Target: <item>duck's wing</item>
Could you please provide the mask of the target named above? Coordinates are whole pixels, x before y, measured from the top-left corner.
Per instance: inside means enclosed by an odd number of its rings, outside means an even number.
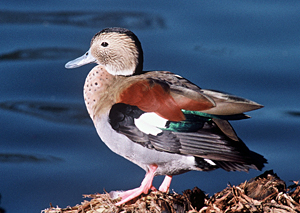
[[[217,116],[201,112],[201,111],[215,107],[215,103],[209,98],[201,93],[199,88],[192,89],[187,86],[181,86],[176,82],[171,82],[165,78],[149,76],[133,81],[119,93],[118,103],[114,105],[110,111],[109,117],[112,128],[118,132],[125,135],[133,141],[151,149],[155,149],[158,151],[168,152],[186,155],[191,155],[200,158],[205,158],[213,160],[215,164],[227,170],[246,170],[253,167],[261,169],[265,161],[262,156],[255,161],[253,155],[259,155],[250,151],[245,145],[236,135],[232,127],[225,118],[230,116]],[[183,95],[183,98],[178,98]]]
[[[254,110],[258,109],[263,107],[263,106],[253,101],[240,97],[219,91],[215,90],[202,89],[188,80],[180,76],[170,72],[166,71],[154,71],[150,72],[147,72],[143,75],[147,75],[151,78],[164,82],[170,86],[170,90],[175,94],[181,95],[183,96],[187,96],[191,98],[195,98],[200,95],[211,101],[215,105],[207,110],[200,110],[209,114],[220,115],[235,115]]]
[[[215,106],[214,101],[205,95],[201,93],[188,88],[178,86],[177,85],[175,89],[170,85],[172,82],[162,79],[157,79],[150,76],[142,76],[140,79],[140,76],[136,76],[122,80],[123,85],[120,86],[119,93],[116,102],[119,103],[124,103],[129,105],[136,106],[140,109],[146,112],[153,112],[157,114],[166,119],[173,121],[180,121],[186,119],[180,109],[196,111],[207,110]]]
[[[220,115],[230,115],[239,114],[250,111],[262,108],[263,106],[253,101],[233,95],[214,90],[201,89],[201,92],[205,95],[209,97],[214,101],[216,106],[213,108],[206,110],[201,111],[207,113],[209,114]]]
[[[163,117],[172,121],[180,121],[184,119],[181,109],[196,112],[202,112],[204,116],[207,116],[212,118],[217,126],[229,137],[234,140],[238,141],[238,138],[235,132],[227,120],[235,120],[248,118],[250,117],[242,113],[244,112],[260,108],[263,106],[252,101],[239,97],[217,91],[201,89],[197,86],[186,79],[182,77],[166,71],[152,71],[134,77],[130,79],[131,83],[125,84],[128,85],[120,95],[120,100],[119,102],[137,106],[145,112],[154,112]]]
[[[211,118],[209,118],[183,111],[186,119],[179,122],[170,121],[161,117],[155,113],[148,113],[141,110],[137,107],[122,103],[119,103],[114,105],[110,111],[109,117],[112,128],[119,133],[126,135],[133,143],[137,143],[147,148],[156,150],[159,152],[165,152],[184,155],[194,156],[196,161],[203,162],[204,159],[209,160],[212,167],[198,165],[201,170],[207,170],[220,167],[228,171],[246,171],[251,168],[261,170],[266,161],[262,156],[249,150],[241,140],[236,141],[231,139],[221,131]]]
[[[229,137],[234,140],[238,141],[237,135],[227,120],[238,120],[242,119],[251,118],[243,113],[246,112],[257,109],[262,108],[263,106],[253,101],[244,98],[229,94],[214,90],[202,89],[188,80],[180,76],[167,71],[153,71],[151,72],[147,72],[143,75],[148,75],[148,78],[154,79],[163,82],[169,86],[171,93],[173,98],[178,102],[185,100],[185,98],[189,98],[193,100],[198,100],[199,96],[213,104],[213,106],[207,109],[198,110],[194,108],[195,109],[190,109],[188,104],[186,105],[182,105],[181,109],[189,110],[193,111],[202,112],[204,116],[208,116],[212,118],[217,126]]]

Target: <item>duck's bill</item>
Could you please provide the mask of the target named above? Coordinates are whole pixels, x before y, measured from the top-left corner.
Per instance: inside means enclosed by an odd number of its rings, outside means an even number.
[[[92,55],[90,52],[90,50],[88,50],[84,55],[80,57],[68,62],[68,63],[65,64],[65,68],[70,69],[75,68],[91,63],[97,63],[97,61]]]

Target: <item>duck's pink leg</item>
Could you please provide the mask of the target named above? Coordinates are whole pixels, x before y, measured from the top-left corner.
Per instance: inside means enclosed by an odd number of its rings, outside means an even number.
[[[154,174],[157,168],[157,165],[150,165],[149,168],[148,172],[147,172],[143,181],[142,182],[140,187],[130,190],[123,192],[119,195],[122,199],[120,202],[116,203],[116,205],[120,205],[125,203],[137,197],[142,194],[142,193],[147,194],[150,188],[151,189],[153,187],[152,184],[154,176]]]
[[[172,178],[172,176],[166,175],[163,182],[162,183],[159,188],[159,192],[160,191],[167,193],[169,190]]]

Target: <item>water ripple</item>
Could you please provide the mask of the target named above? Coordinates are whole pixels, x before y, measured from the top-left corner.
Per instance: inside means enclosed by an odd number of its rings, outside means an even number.
[[[57,59],[74,58],[82,54],[83,50],[72,48],[49,47],[48,47],[43,47],[45,48],[25,49],[21,49],[1,54],[0,55],[0,61],[3,60],[35,60],[42,59],[53,60]]]
[[[300,111],[287,111],[286,113],[291,116],[296,117],[298,117],[299,119],[300,115]]]
[[[202,44],[198,45],[197,44],[194,48],[194,50],[206,55],[214,56],[219,57],[230,57],[234,55],[234,49],[227,47],[215,47]]]
[[[5,102],[0,102],[0,109],[2,109],[20,113],[25,114],[36,117],[53,122],[60,123],[75,125],[87,125],[91,126],[92,124],[91,120],[86,110],[82,104],[70,103],[47,102],[37,101],[7,101]]]
[[[60,158],[56,157],[48,155],[48,156],[43,155],[43,156],[36,155],[32,155],[16,153],[0,153],[0,163],[31,163],[50,162],[59,162],[64,161]]]
[[[0,24],[40,24],[47,25],[51,24],[56,25],[67,25],[80,27],[84,27],[99,28],[99,26],[120,26],[129,28],[134,29],[165,28],[165,22],[163,18],[155,14],[151,14],[144,12],[117,11],[113,12],[112,11],[108,12],[100,11],[102,12],[84,11],[81,12],[77,11],[65,11],[41,12],[27,11],[29,12],[15,11],[0,11]]]

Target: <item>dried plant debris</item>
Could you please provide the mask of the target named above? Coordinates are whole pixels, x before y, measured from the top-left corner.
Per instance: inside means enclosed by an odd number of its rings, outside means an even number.
[[[141,196],[125,205],[117,206],[113,205],[119,200],[112,200],[108,193],[91,195],[83,195],[90,200],[85,200],[79,205],[72,207],[68,207],[63,209],[58,207],[51,207],[41,212],[48,213],[95,213],[118,212],[122,213],[137,212],[162,212],[166,213],[197,212],[205,213],[212,212],[271,212],[275,213],[292,212],[300,212],[300,184],[295,180],[292,185],[288,187],[273,171],[267,171],[259,176],[243,183],[237,186],[229,186],[222,191],[217,193],[211,197],[206,196],[203,191],[196,187],[191,190],[185,190],[182,195],[176,193],[168,194],[157,191],[153,191],[146,195]]]
[[[295,182],[293,188],[286,189],[285,183],[275,174],[271,171],[266,171],[265,173],[249,181],[250,182],[245,182],[237,186],[229,186],[222,191],[213,195],[210,199],[205,202],[205,206],[199,211],[204,213],[211,212],[272,212],[276,213],[287,212],[300,212],[299,195],[300,197],[300,186]]]

